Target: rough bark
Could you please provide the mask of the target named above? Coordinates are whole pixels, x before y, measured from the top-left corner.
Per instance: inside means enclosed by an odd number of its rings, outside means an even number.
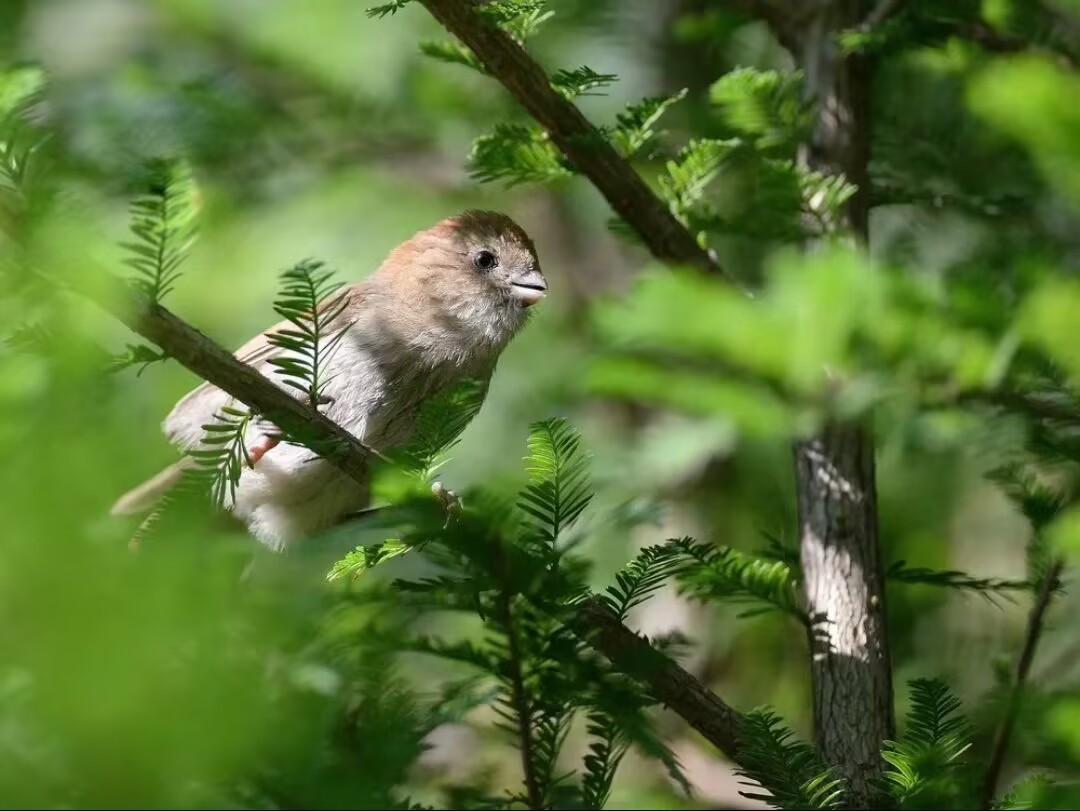
[[[553,89],[545,71],[512,37],[478,11],[470,0],[420,0],[430,13],[449,31],[469,47],[491,75],[499,80],[514,97],[548,132],[552,141],[583,175],[589,178],[619,216],[636,231],[652,254],[663,260],[686,265],[712,273],[724,273],[715,258],[703,248],[606,139],[602,137],[576,106]]]
[[[826,761],[837,766],[849,782],[854,807],[865,807],[872,794],[872,781],[881,774],[881,741],[893,736],[892,681],[885,615],[883,566],[877,537],[873,450],[869,437],[859,426],[831,426],[813,440],[798,444],[795,451],[800,529],[800,547],[805,603],[810,619],[811,673],[816,741]]]
[[[873,795],[873,781],[882,774],[881,742],[894,733],[891,663],[887,636],[883,562],[878,540],[873,441],[865,425],[832,425],[795,448],[801,556],[806,607],[811,617],[811,667],[816,741],[826,761],[835,765],[848,780],[854,807],[865,807]],[[841,55],[836,45],[836,33],[856,26],[865,18],[866,4],[860,0],[830,0],[818,3],[797,36],[795,58],[805,72],[807,91],[818,109],[813,135],[800,149],[800,163],[822,173],[843,174],[860,189],[843,212],[843,229],[864,245],[868,235],[869,189],[868,175],[870,63],[859,57]]]
[[[674,710],[693,728],[735,762],[739,763],[739,732],[742,716],[672,660],[654,649],[646,640],[623,624],[594,597],[581,603],[577,619],[569,625],[575,633],[608,659],[621,671],[636,678],[648,686],[652,695],[662,704]]]

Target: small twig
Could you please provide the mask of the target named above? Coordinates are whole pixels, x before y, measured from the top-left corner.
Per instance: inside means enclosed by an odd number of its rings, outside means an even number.
[[[524,780],[529,808],[536,810],[543,808],[543,799],[533,765],[532,714],[529,700],[525,690],[521,652],[513,616],[512,596],[506,555],[500,537],[493,540],[496,562],[496,572],[500,587],[496,601],[508,641],[509,673],[511,684],[511,699],[516,711],[517,728]]]
[[[900,12],[904,6],[907,0],[880,0],[857,29],[861,33],[869,33],[877,29]]]
[[[991,809],[997,785],[1021,703],[1023,689],[1028,677],[1042,630],[1045,614],[1064,567],[1064,560],[1056,559],[1047,572],[1039,593],[1029,615],[1023,648],[1016,669],[1005,714],[996,735],[990,760],[982,783],[980,808]]]

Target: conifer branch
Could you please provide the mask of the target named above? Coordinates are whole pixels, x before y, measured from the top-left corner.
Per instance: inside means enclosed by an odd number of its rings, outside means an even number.
[[[313,408],[292,396],[252,367],[237,360],[234,355],[138,290],[126,290],[119,285],[111,296],[90,285],[82,285],[78,290],[135,332],[155,344],[169,356],[208,382],[226,392],[281,429],[289,438],[307,445],[323,455],[345,473],[361,481],[366,477],[370,456],[384,457],[379,451],[366,445]]]
[[[512,36],[479,11],[471,0],[420,0],[429,12],[452,34],[469,47],[488,73],[502,83],[514,97],[548,132],[552,140],[580,172],[589,178],[620,217],[634,229],[654,256],[662,260],[693,267],[709,273],[726,275],[715,257],[702,246],[636,172],[566,96],[555,88],[544,70]]]
[[[1018,714],[1023,692],[1043,629],[1045,615],[1064,568],[1064,560],[1058,557],[1047,571],[1038,595],[1029,615],[1023,648],[1018,662],[1005,713],[996,735],[992,752],[981,786],[979,808],[992,809],[994,795]]]
[[[223,390],[317,452],[328,445],[337,451],[326,458],[346,474],[360,482],[366,482],[370,455],[382,456],[312,407],[294,397],[165,308],[149,301],[145,294],[123,290],[119,296],[106,296],[97,285],[84,285],[80,292],[199,376]],[[658,701],[671,709],[728,757],[738,761],[738,731],[742,716],[683,668],[651,646],[648,641],[625,626],[597,597],[583,601],[570,624],[571,630],[623,672],[645,683]]]
[[[569,623],[574,633],[607,658],[621,671],[643,682],[656,700],[676,713],[727,756],[738,764],[740,756],[739,731],[743,716],[676,663],[655,649],[649,642],[622,623],[600,598],[593,597],[583,601]]]

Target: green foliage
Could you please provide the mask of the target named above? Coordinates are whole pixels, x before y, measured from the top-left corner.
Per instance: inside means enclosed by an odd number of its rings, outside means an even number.
[[[618,765],[631,746],[662,763],[674,780],[685,786],[677,759],[653,729],[647,712],[655,702],[642,687],[616,672],[571,633],[568,620],[588,593],[580,578],[581,563],[566,550],[556,550],[594,496],[579,433],[564,419],[550,419],[531,425],[525,466],[530,479],[515,501],[506,503],[477,491],[466,495],[467,507],[453,522],[417,522],[399,541],[355,550],[336,565],[330,577],[363,572],[412,548],[440,567],[440,575],[394,584],[410,605],[442,610],[476,612],[486,631],[480,641],[416,637],[403,641],[404,648],[477,669],[497,685],[489,698],[505,736],[520,750],[524,786],[500,802],[560,807],[600,808],[607,800]],[[647,597],[662,581],[649,552],[621,573],[606,599],[623,615]],[[590,741],[580,777],[560,766],[572,720],[583,713]],[[467,411],[467,402],[446,406]]]
[[[243,469],[252,465],[245,442],[247,431],[253,420],[253,415],[245,409],[223,407],[216,416],[214,422],[202,426],[205,432],[200,447],[189,450],[188,454],[198,465],[187,473],[191,481],[200,484],[208,483],[211,497],[215,504],[222,506],[233,502]]]
[[[616,575],[616,584],[609,587],[601,598],[610,610],[624,622],[632,609],[648,600],[671,577],[681,571],[685,564],[682,548],[671,542],[665,544],[646,547]]]
[[[1080,150],[1074,136],[1080,124],[1080,115],[1073,105],[1060,105],[1056,100],[1073,97],[1080,91],[1080,79],[1075,74],[1036,57],[1027,57],[991,65],[971,86],[969,101],[976,113],[1026,146],[1046,180],[1075,201],[1080,199]]]
[[[548,0],[494,0],[477,8],[483,15],[502,28],[521,44],[535,35],[543,23],[553,17],[555,12],[545,10]]]
[[[810,745],[793,739],[793,734],[774,713],[767,709],[754,711],[745,715],[740,732],[741,749],[739,774],[767,789],[767,795],[757,791],[740,791],[747,798],[764,801],[773,807],[787,809],[839,808],[844,806],[845,794],[844,783],[833,770],[825,767],[815,749]]]
[[[627,105],[627,108],[616,116],[616,125],[612,133],[613,142],[620,153],[627,158],[635,156],[647,145],[659,136],[655,128],[663,115],[671,106],[685,98],[687,91],[684,89],[670,96],[648,97],[638,102]]]
[[[902,583],[934,586],[971,591],[990,601],[994,601],[998,597],[1009,597],[1009,592],[1030,591],[1032,587],[1028,580],[1010,580],[995,578],[978,578],[957,570],[936,570],[923,567],[910,567],[902,560],[891,564],[886,571],[886,577],[891,580]]]
[[[448,454],[458,442],[462,433],[480,410],[484,402],[488,386],[487,381],[468,379],[428,399],[421,407],[412,439],[404,446],[395,452],[395,460],[406,472],[424,481],[430,480],[448,460]]]
[[[753,607],[743,612],[742,616],[751,616],[772,611],[779,611],[792,615],[805,624],[809,621],[799,604],[798,587],[790,567],[784,562],[753,557],[727,547],[719,547],[697,542],[689,537],[668,542],[670,546],[685,562],[677,575],[681,590],[699,600],[728,600],[738,603],[750,603]]]
[[[470,174],[479,181],[486,182],[501,180],[511,187],[523,183],[549,182],[568,177],[572,174],[564,159],[545,133],[537,128],[499,123],[491,134],[476,139],[469,157]]]
[[[32,67],[7,73],[0,77],[0,231],[13,232],[20,219],[26,216],[31,205],[31,197],[41,191],[45,163],[42,158],[49,140],[48,135],[39,131],[29,121],[32,110],[41,103],[44,86],[44,80],[40,70]]]
[[[366,12],[369,17],[374,17],[381,18],[386,16],[395,14],[410,4],[414,0],[393,0],[390,2],[368,8]]]
[[[348,578],[356,579],[371,569],[385,562],[401,556],[410,551],[411,547],[397,540],[391,539],[373,545],[357,547],[343,558],[335,563],[327,575],[328,580],[333,581]]]
[[[179,268],[191,248],[195,236],[196,192],[190,169],[182,161],[154,160],[146,168],[147,180],[145,184],[146,192],[131,203],[131,232],[135,239],[122,245],[132,255],[124,262],[137,272],[132,282],[154,302],[159,302],[172,288],[179,275]]]
[[[756,146],[762,149],[791,146],[805,134],[810,121],[810,112],[802,99],[803,79],[801,72],[782,73],[778,71],[763,71],[751,68],[740,68],[723,75],[710,87],[710,100],[720,113],[725,123],[736,132],[752,139]]]
[[[718,175],[724,164],[730,160],[734,152],[742,145],[737,139],[725,140],[702,139],[692,141],[672,160],[667,163],[668,176],[660,181],[665,196],[671,205],[674,213],[684,221],[688,220],[695,206],[701,202],[709,185]]]
[[[565,419],[555,418],[531,424],[528,439],[529,454],[524,461],[530,482],[520,494],[518,507],[530,517],[533,530],[542,543],[554,549],[565,532],[580,516],[593,498],[593,491],[587,468],[587,457],[581,448],[580,434]]]
[[[115,356],[108,367],[109,371],[116,372],[134,366],[139,366],[135,376],[139,376],[152,364],[168,360],[168,355],[144,344],[135,345],[128,343],[124,354]]]
[[[457,41],[447,41],[425,40],[420,43],[420,49],[423,54],[429,57],[445,63],[462,65],[473,69],[481,73],[486,73],[486,69],[472,51],[466,46]]]
[[[595,89],[605,87],[616,81],[618,77],[613,74],[598,74],[591,68],[587,66],[582,66],[572,70],[561,69],[553,74],[551,78],[551,85],[570,100],[583,95],[600,95],[589,92]]]
[[[931,679],[916,679],[911,682],[911,705],[904,734],[896,742],[886,742],[882,755],[889,765],[885,773],[889,793],[901,808],[944,808],[967,807],[959,797],[965,787],[959,779],[958,771],[964,766],[960,758],[971,747],[971,728],[966,719],[958,713],[960,703],[943,682]]]
[[[323,390],[328,382],[325,365],[344,336],[347,324],[341,324],[341,316],[350,302],[347,296],[331,297],[343,284],[332,281],[333,271],[323,270],[323,262],[307,259],[282,273],[282,287],[273,307],[290,325],[269,333],[266,340],[282,352],[267,361],[284,380],[285,384],[303,393],[311,406],[316,407],[323,402]]]

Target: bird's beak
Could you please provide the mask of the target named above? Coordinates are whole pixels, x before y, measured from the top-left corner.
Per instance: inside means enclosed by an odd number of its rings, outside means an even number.
[[[528,307],[538,302],[545,297],[547,288],[546,280],[537,268],[531,267],[518,273],[510,278],[512,296],[521,303],[523,307]]]

